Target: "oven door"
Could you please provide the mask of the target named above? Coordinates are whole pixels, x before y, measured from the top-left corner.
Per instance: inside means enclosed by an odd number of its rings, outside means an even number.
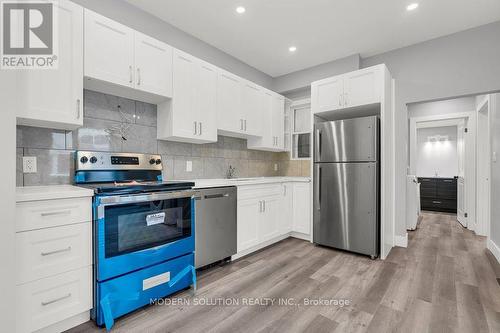
[[[97,272],[97,280],[102,281],[186,254],[194,252],[194,196],[196,192],[190,191],[182,191],[178,192],[163,192],[140,195],[129,195],[96,197],[95,206],[95,212],[97,217],[94,240],[95,244]]]

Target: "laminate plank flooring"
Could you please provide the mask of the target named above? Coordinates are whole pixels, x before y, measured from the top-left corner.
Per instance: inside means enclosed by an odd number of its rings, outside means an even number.
[[[372,260],[367,257],[314,245],[306,241],[290,238],[232,263],[202,271],[198,278],[199,287],[194,296],[189,289],[167,298],[166,302],[175,299],[185,301],[183,305],[159,304],[145,307],[117,320],[111,332],[139,332],[143,333],[180,332],[378,332],[500,332],[500,274],[500,267],[486,247],[486,240],[458,224],[455,215],[438,213],[424,212],[417,230],[409,233],[408,248],[394,248],[385,261]],[[93,333],[106,331],[89,322],[70,330],[69,333]],[[244,299],[262,301],[259,305],[242,304]],[[195,300],[211,301],[212,305],[194,305]],[[324,301],[349,301],[343,307],[337,303],[319,302]],[[225,304],[213,302],[217,300],[231,300]],[[308,305],[305,300],[316,302]],[[276,304],[280,300],[286,304]]]

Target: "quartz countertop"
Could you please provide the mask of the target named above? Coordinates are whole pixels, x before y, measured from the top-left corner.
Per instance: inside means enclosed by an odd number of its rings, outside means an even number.
[[[46,186],[36,186],[16,187],[16,202],[34,201],[43,200],[50,200],[71,198],[82,197],[91,197],[95,194],[93,190],[71,185],[48,185]]]
[[[241,177],[243,178],[223,179],[199,179],[189,180],[195,182],[195,188],[208,188],[212,187],[233,186],[243,186],[247,185],[268,184],[272,183],[293,182],[310,182],[310,177]]]

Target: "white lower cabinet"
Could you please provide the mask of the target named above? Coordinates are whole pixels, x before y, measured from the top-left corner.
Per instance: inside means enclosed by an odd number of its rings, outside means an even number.
[[[243,256],[292,235],[296,234],[303,239],[307,239],[310,233],[311,226],[310,211],[310,182],[285,182],[262,185],[247,185],[238,187],[237,228],[237,253],[234,258]]]

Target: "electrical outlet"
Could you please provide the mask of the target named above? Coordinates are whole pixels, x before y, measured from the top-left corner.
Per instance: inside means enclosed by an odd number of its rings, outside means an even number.
[[[35,156],[23,156],[23,173],[36,173],[37,171],[37,160]]]
[[[186,172],[192,172],[192,161],[186,161]]]
[[[278,171],[278,164],[276,163],[274,163],[274,171]]]

